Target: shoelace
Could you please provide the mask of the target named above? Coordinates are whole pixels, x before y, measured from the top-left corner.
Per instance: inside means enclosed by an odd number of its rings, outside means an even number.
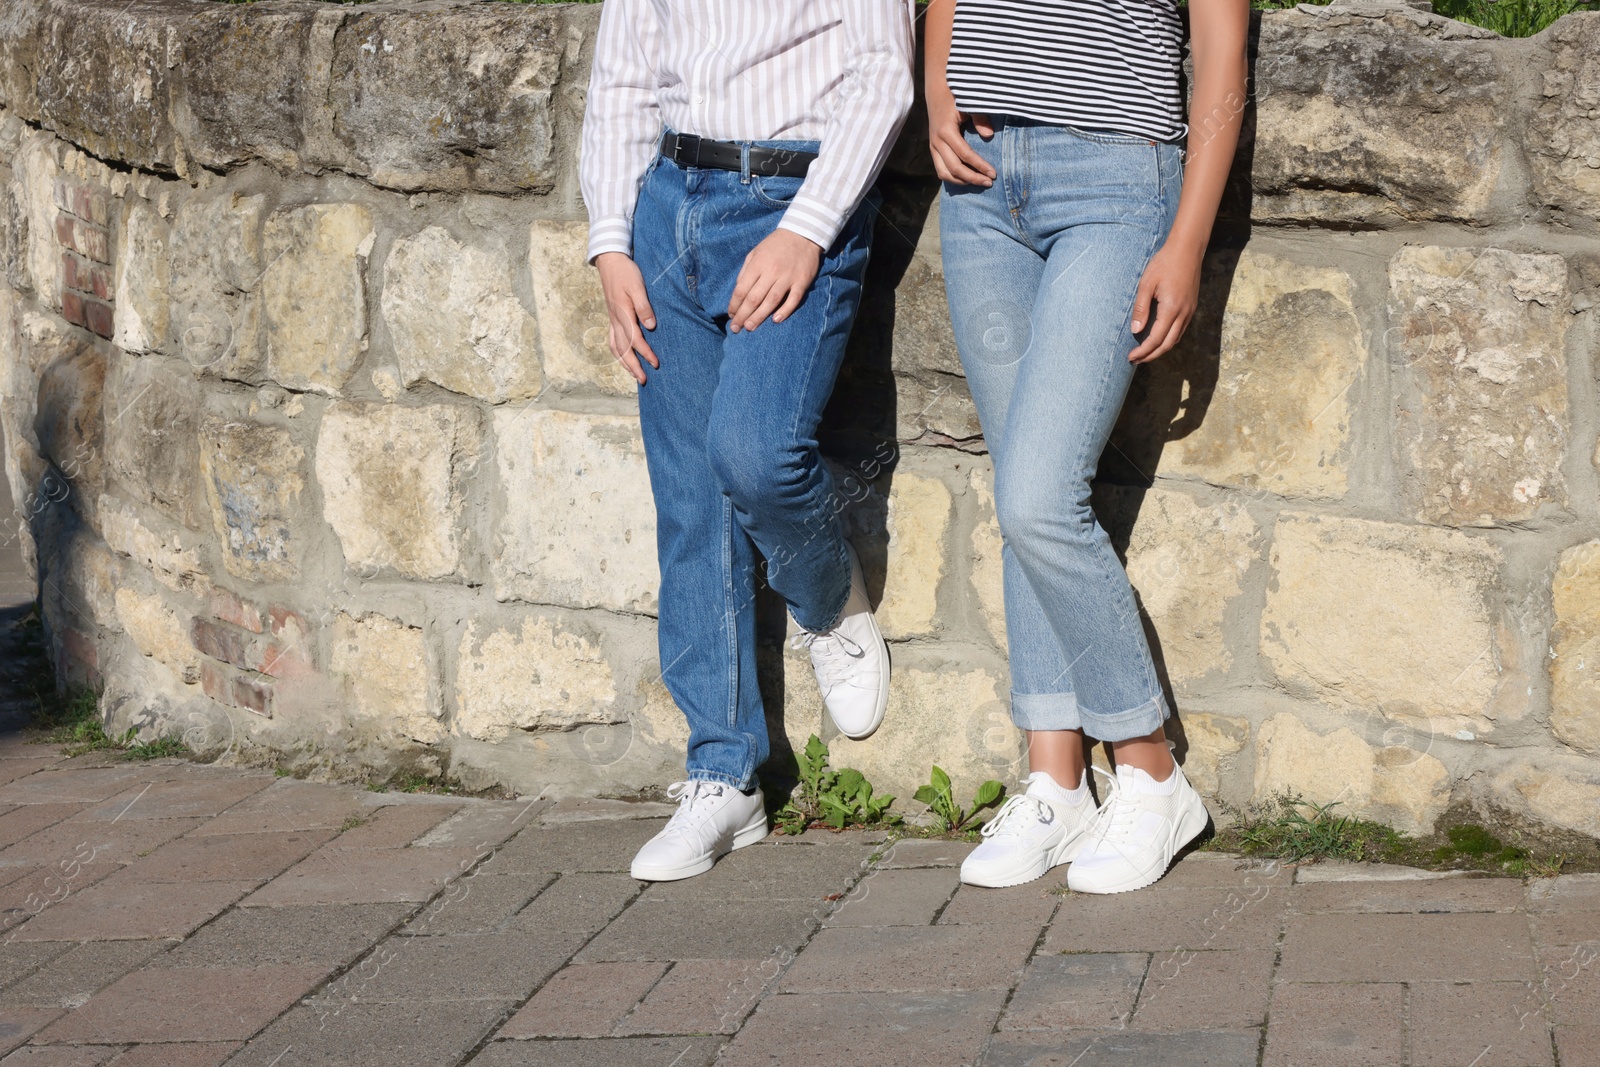
[[[1018,836],[1031,826],[1029,816],[1031,808],[1032,822],[1048,824],[1054,820],[1055,814],[1049,805],[1035,797],[1019,793],[1007,799],[997,811],[995,816],[981,827],[980,834],[985,837]]]
[[[1091,764],[1091,769],[1107,779],[1109,790],[1107,798],[1098,811],[1089,833],[1089,844],[1091,848],[1107,842],[1115,848],[1127,843],[1136,822],[1139,811],[1137,806],[1125,800],[1116,775]]]
[[[817,632],[802,630],[791,639],[792,647],[810,652],[819,681],[825,688],[830,688],[842,679],[853,660],[862,656],[865,650],[857,642],[836,630]]]
[[[708,809],[703,804],[697,808],[696,801],[705,796],[721,796],[724,788],[720,783],[692,780],[674,783],[667,788],[667,798],[678,801],[678,808],[663,831],[687,834],[696,829],[706,816]]]

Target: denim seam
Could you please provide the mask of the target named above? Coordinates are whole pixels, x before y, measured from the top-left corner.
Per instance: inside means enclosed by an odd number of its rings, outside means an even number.
[[[689,771],[689,781],[708,782],[732,786],[743,791],[749,787],[735,776],[713,771],[697,770]]]

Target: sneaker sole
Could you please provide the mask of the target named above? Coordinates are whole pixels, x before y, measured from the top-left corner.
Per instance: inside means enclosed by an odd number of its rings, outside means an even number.
[[[709,871],[721,857],[731,852],[761,842],[770,832],[764,809],[757,818],[736,832],[729,847],[700,858],[688,864],[672,868],[644,868],[635,863],[630,868],[630,876],[637,881],[663,882],[687,879]]]
[[[1174,836],[1173,856],[1203,831],[1209,820],[1209,814],[1201,803],[1198,814],[1186,810],[1180,817]],[[1170,859],[1167,865],[1151,874],[1142,874],[1123,882],[1116,883],[1110,886],[1084,889],[1071,886],[1069,877],[1068,885],[1073,891],[1097,895],[1107,895],[1138,890],[1149,886],[1160,880],[1171,866]]]
[[[1088,829],[1083,829],[1076,834],[1065,837],[1042,862],[988,880],[970,879],[964,869],[960,876],[961,883],[986,888],[1005,888],[1029,883],[1047,875],[1054,868],[1069,863],[1076,856]]]

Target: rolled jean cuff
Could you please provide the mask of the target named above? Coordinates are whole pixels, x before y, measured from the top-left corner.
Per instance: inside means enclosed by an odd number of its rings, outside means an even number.
[[[743,792],[747,792],[754,787],[756,783],[753,774],[748,781],[743,782],[735,776],[713,771],[689,769],[688,780],[729,785]]]
[[[1163,694],[1159,693],[1148,701],[1130,710],[1113,714],[1099,714],[1080,709],[1084,732],[1098,741],[1114,742],[1144,737],[1161,727],[1170,714]]]
[[[1011,694],[1011,719],[1018,729],[1035,731],[1058,730],[1073,730],[1082,728],[1080,712],[1074,693],[1019,693],[1014,690]]]

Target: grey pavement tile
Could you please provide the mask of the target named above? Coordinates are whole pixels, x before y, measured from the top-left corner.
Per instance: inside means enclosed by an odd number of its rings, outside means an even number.
[[[270,785],[273,779],[241,776],[229,778],[145,782],[135,784],[103,802],[93,805],[74,817],[75,821],[115,821],[207,817],[213,817]]]
[[[1153,956],[1131,1023],[1133,1029],[1176,1031],[1192,1030],[1199,1026],[1217,1029],[1244,1029],[1263,1025],[1269,999],[1275,954],[1272,950],[1210,950],[1157,953]]]
[[[362,905],[310,905],[275,908],[235,908],[205,926],[151,965],[191,967],[245,967],[267,964],[323,969],[326,974],[348,964],[385,936],[415,908],[409,904],[366,904]]]
[[[1588,945],[1600,952],[1600,910],[1561,909],[1561,910],[1536,912],[1529,914],[1535,940],[1541,945],[1554,947]]]
[[[328,843],[330,849],[361,848],[390,848],[403,847],[428,834],[463,807],[462,801],[421,804],[391,804],[364,810],[353,818],[361,819],[360,824],[345,830]]]
[[[593,939],[575,958],[580,962],[626,960],[757,959],[799,948],[820,921],[820,911],[809,902],[705,901],[636,902]],[[538,897],[529,910],[538,907]]]
[[[484,933],[502,928],[535,897],[556,879],[557,875],[492,875],[476,869],[454,882],[422,909],[404,928],[403,933],[417,935],[469,933]]]
[[[290,1006],[323,976],[320,969],[268,966],[251,968],[149,968],[133,971],[91,998],[87,1003],[53,1023],[38,1034],[37,1043],[74,1043],[97,1044],[187,1041],[206,1042],[244,1040]]]
[[[390,937],[374,947],[347,972],[318,992],[315,999],[320,1003],[381,1003],[403,1001],[487,1000],[520,1002],[563,965],[574,946],[558,937],[509,932],[489,934],[424,937]]]
[[[17,806],[0,816],[0,848],[6,847],[24,839],[39,831],[73,816],[88,807],[88,803],[48,803]]]
[[[677,962],[617,1028],[617,1034],[733,1034],[780,974],[788,958],[776,956],[763,960],[705,960]]]
[[[832,905],[833,909],[824,922],[826,926],[886,926],[895,925],[924,926],[930,924],[951,899],[959,883],[957,872],[950,868],[929,868],[925,869],[874,869]]]
[[[131,863],[168,841],[206,825],[204,818],[112,821],[79,821],[74,817],[42,830],[0,852],[0,863],[8,864],[18,862],[54,866],[75,862],[114,863]]]
[[[1454,878],[1383,882],[1325,882],[1294,886],[1290,893],[1291,907],[1300,912],[1420,913],[1425,912],[1507,912],[1516,910],[1523,905],[1524,889],[1520,880],[1502,878]]]
[[[0,1060],[0,1067],[100,1067],[121,1051],[121,1046],[23,1046]]]
[[[1012,925],[831,928],[821,930],[782,977],[778,987],[781,992],[816,993],[864,990],[887,992],[942,991],[1012,987],[1038,939],[1038,925]]]
[[[1376,1067],[1403,1062],[1403,987],[1398,983],[1328,983],[1316,984],[1280,983],[1274,988],[1262,1067]]]
[[[759,843],[724,856],[710,871],[697,877],[671,882],[652,883],[644,892],[644,900],[821,900],[842,892],[866,870],[871,849],[834,846],[782,846]]]
[[[471,800],[459,811],[414,842],[418,847],[457,847],[487,850],[496,848],[513,835],[535,824],[538,816],[551,802],[529,799],[507,801]]]
[[[877,865],[884,868],[915,867],[959,867],[966,856],[976,847],[975,843],[932,839],[905,838],[896,841],[888,847]]]
[[[484,1047],[469,1063],[474,1067],[710,1067],[724,1043],[724,1038],[701,1036],[695,1037],[650,1038],[641,1037],[598,1040],[562,1040],[538,1041],[496,1040]]]
[[[1157,884],[1164,888],[1202,888],[1247,887],[1259,885],[1284,886],[1292,884],[1295,872],[1293,867],[1276,860],[1264,860],[1231,854],[1195,851],[1188,854],[1173,864]]]
[[[610,1036],[620,1022],[645,996],[660,979],[669,965],[665,963],[629,961],[569,965],[551,976],[525,1005],[508,1020],[496,1034],[502,1038],[601,1038]]]
[[[8,986],[23,979],[39,967],[71,950],[73,944],[62,942],[22,942],[3,940],[0,944],[0,987]]]
[[[354,787],[309,782],[288,778],[282,778],[238,803],[197,831],[203,834],[225,834],[279,832],[316,829],[338,829],[351,816],[360,814],[363,806],[361,795]]]
[[[1600,1064],[1600,1024],[1579,1024],[1567,1026],[1556,1026],[1553,1031],[1555,1044],[1563,1066]]]
[[[1112,1030],[1098,1033],[1083,1031],[1047,1035],[1039,1032],[1003,1032],[995,1035],[979,1063],[983,1067],[1165,1067],[1255,1067],[1260,1040],[1259,1030],[1150,1033]]]
[[[1383,881],[1444,880],[1466,876],[1464,872],[1437,872],[1409,866],[1359,861],[1335,860],[1319,860],[1295,865],[1295,883],[1302,884],[1337,881],[1379,882]]]
[[[129,1047],[110,1067],[220,1067],[236,1049],[242,1046],[236,1042],[217,1043],[150,1043]]]
[[[7,1053],[21,1045],[46,1025],[63,1014],[62,1009],[7,1005],[0,1005],[0,1055]]]
[[[273,1022],[227,1062],[228,1067],[409,1067],[437,1067],[455,1064],[491,1032],[511,1006],[509,1001],[417,1001],[394,1003],[299,1004]]]
[[[1109,895],[1068,894],[1053,916],[1045,945],[1048,951],[1162,951],[1181,947],[1191,949],[1271,948],[1277,943],[1290,888],[1263,886],[1246,887],[1166,888],[1159,886],[1132,893]]]
[[[27,978],[6,988],[0,995],[0,1003],[44,1007],[76,1008],[84,1003],[94,994],[170,947],[171,942],[160,940],[136,941],[86,942],[70,949]]]
[[[1150,960],[1144,953],[1079,953],[1060,955],[1037,955],[1030,961],[999,1023],[1002,1030],[1060,1030],[1083,1027],[1103,1028],[1124,1025],[1133,1009]]]
[[[256,882],[131,883],[121,884],[113,878],[89,887],[46,909],[11,934],[16,940],[37,941],[136,939],[182,937],[212,918],[253,888]]]
[[[426,902],[451,881],[468,871],[480,856],[474,850],[458,848],[407,848],[389,849],[317,850],[246,898],[244,906],[277,906],[295,904]]]
[[[1600,1017],[1600,947],[1584,945],[1571,948],[1550,948],[1542,950],[1539,957],[1543,994],[1548,1001],[1551,1021],[1557,1025],[1589,1024]]]
[[[133,783],[150,780],[150,772],[145,768],[125,767],[42,770],[0,787],[0,804],[41,804],[98,803],[124,791]]]
[[[536,895],[533,900],[503,924],[502,929],[536,934],[548,937],[559,935],[580,944],[605,928],[637,897],[642,884],[625,875],[604,873],[578,873],[562,875]]]
[[[1554,878],[1534,880],[1525,887],[1529,911],[1583,910],[1600,910],[1600,873],[1592,874],[1561,875]],[[1,825],[5,817],[0,817]]]
[[[21,756],[10,758],[0,758],[0,785],[6,784],[60,763],[60,756],[54,755],[39,754],[31,756]],[[43,754],[44,749],[38,751]]]
[[[1046,877],[1024,885],[1004,888],[987,888],[962,884],[938,918],[938,924],[1032,923],[1043,925],[1050,922],[1063,897],[1060,880]]]
[[[639,848],[662,828],[664,821],[646,819],[584,822],[551,828],[533,827],[522,830],[503,844],[485,865],[486,872],[500,874],[558,872],[627,872]]]
[[[1536,977],[1527,917],[1522,914],[1478,913],[1452,914],[1368,914],[1328,913],[1292,916],[1287,922],[1278,975],[1280,981],[1392,982],[1429,980],[1530,979]]]
[[[1479,1067],[1550,1067],[1553,1063],[1550,1038],[1533,984],[1520,982],[1481,982],[1467,983],[1421,982],[1410,984],[1406,1008],[1411,1067],[1461,1067],[1464,1063]]]
[[[557,825],[581,822],[655,818],[669,818],[676,809],[676,804],[646,801],[598,798],[574,797],[558,799],[539,814],[538,821],[544,825]]]
[[[1005,996],[1004,990],[990,989],[964,992],[930,993],[868,993],[779,995],[765,999],[718,1060],[719,1067],[835,1067],[848,1064],[870,1064],[874,1067],[942,1067],[974,1063],[990,1033]]]
[[[0,888],[0,933],[7,941],[16,942],[20,926],[122,869],[114,863],[96,863],[91,860],[86,865],[68,864],[64,870],[61,866],[33,869],[27,875]]]
[[[332,834],[331,829],[289,832],[225,835],[188,835],[169,841],[148,855],[134,860],[126,871],[119,874],[119,882],[142,881],[166,882],[260,880],[273,878],[321,846]]]

